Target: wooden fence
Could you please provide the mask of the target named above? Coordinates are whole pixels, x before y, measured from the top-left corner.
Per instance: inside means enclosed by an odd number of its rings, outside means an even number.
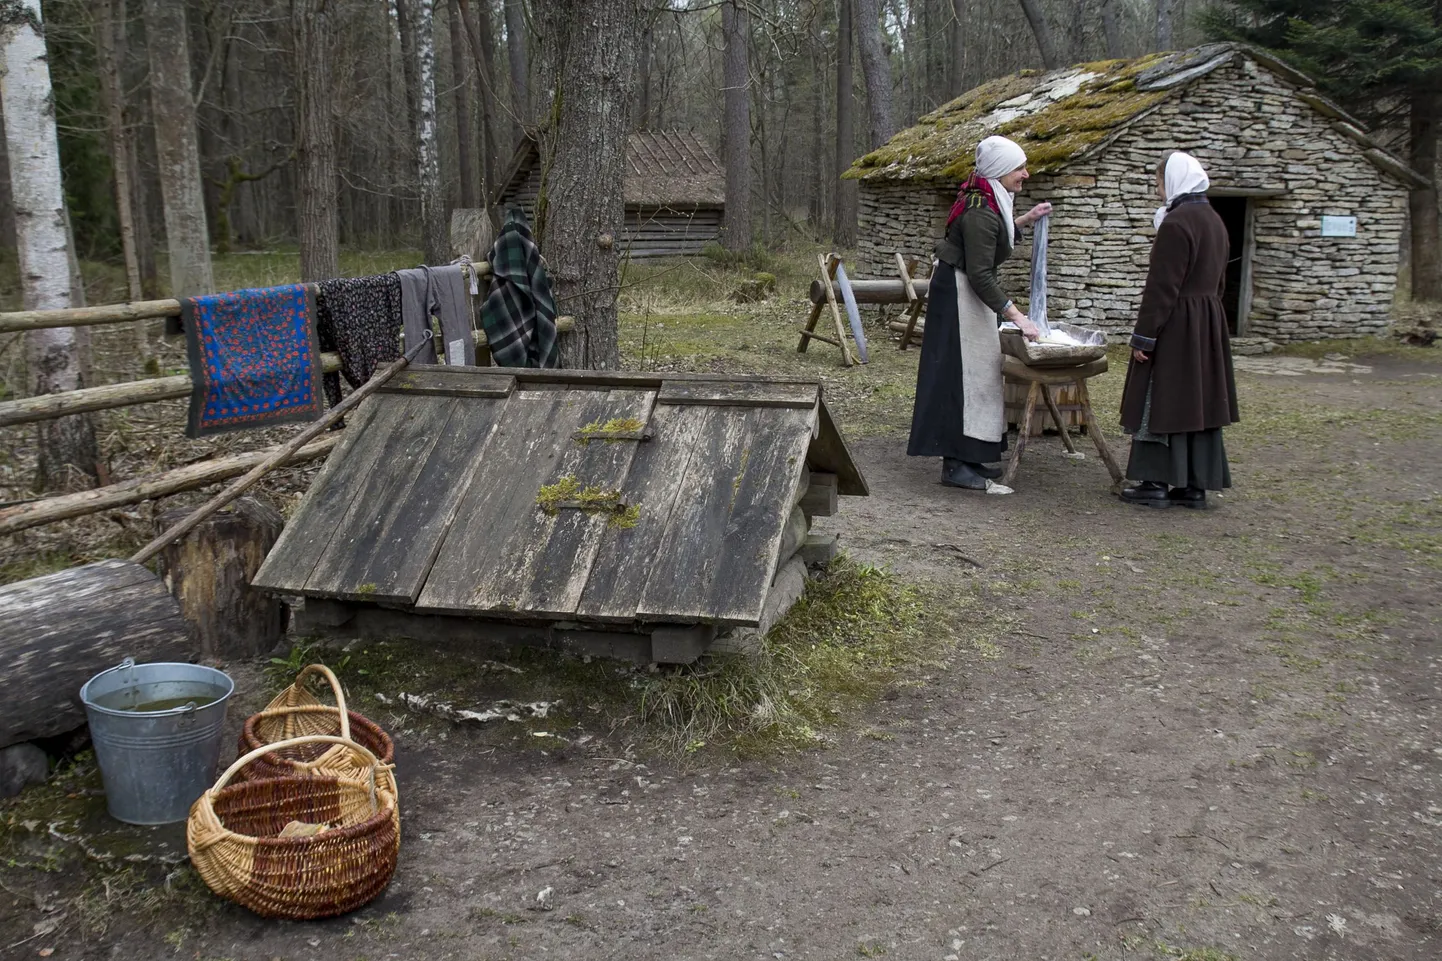
[[[90,490],[38,499],[0,508],[0,535],[12,534],[36,526],[95,513],[203,487],[242,475],[279,448],[275,447],[236,454]],[[36,396],[0,402],[0,428],[74,415],[190,396],[194,382],[187,373]],[[0,313],[0,333],[63,327],[105,325],[179,316],[180,301],[171,299],[92,307]],[[327,436],[303,447],[286,463],[297,464],[325,457],[338,441],[337,436]],[[340,369],[338,354],[322,353],[322,370],[330,372]],[[478,354],[489,358],[484,331],[475,331]],[[556,326],[562,332],[574,331],[574,318],[559,317]],[[489,276],[489,264],[476,263],[477,274]]]

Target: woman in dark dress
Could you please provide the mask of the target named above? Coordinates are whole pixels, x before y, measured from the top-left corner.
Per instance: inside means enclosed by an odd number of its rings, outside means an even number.
[[[1158,168],[1158,194],[1166,203],[1156,214],[1157,231],[1137,323],[1131,341],[1133,352],[1122,399],[1121,423],[1133,442],[1126,476],[1141,483],[1121,493],[1124,501],[1150,507],[1183,506],[1201,510],[1207,506],[1206,491],[1230,488],[1231,482],[1221,429],[1240,420],[1226,318],[1222,301],[1229,248],[1226,226],[1206,199],[1210,181],[1198,161],[1183,152],[1166,154]]]
[[[996,270],[1009,258],[1022,228],[1051,211],[1051,204],[1041,203],[1021,217],[1013,219],[1013,196],[1028,177],[1025,152],[1011,140],[993,136],[979,143],[974,173],[963,183],[949,218],[944,239],[938,244],[930,286],[908,452],[910,456],[942,456],[942,483],[957,488],[1010,492],[990,482],[1001,475],[1001,469],[985,466],[999,461],[1007,446],[998,318],[1012,321],[1031,339],[1037,339],[1037,330],[1001,289]]]

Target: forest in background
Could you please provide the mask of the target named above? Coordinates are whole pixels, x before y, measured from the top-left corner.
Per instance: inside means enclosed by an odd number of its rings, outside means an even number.
[[[322,7],[331,40],[325,82],[332,106],[339,243],[360,248],[422,247],[422,187],[415,125],[420,83],[407,20],[432,7],[436,146],[442,202],[448,206],[478,207],[505,174],[523,125],[537,124],[542,80],[535,16],[527,0],[469,0],[470,30],[457,0],[186,0],[167,23],[184,27],[209,237],[217,252],[297,243],[298,133],[302,80],[310,69],[302,30]],[[753,239],[771,246],[794,239],[849,241],[845,206],[837,228],[838,172],[878,140],[982,81],[1011,71],[1144,53],[1201,42],[1200,15],[1216,4],[1203,0],[752,0],[738,5],[748,112],[747,163]],[[113,157],[117,148],[127,155],[139,270],[150,293],[156,292],[155,251],[164,249],[164,220],[155,135],[157,117],[150,90],[152,44],[177,49],[175,36],[148,37],[140,0],[47,0],[42,6],[51,60],[65,189],[80,257],[119,261],[121,252]],[[634,129],[695,131],[723,157],[727,5],[710,0],[641,4],[631,125]],[[879,127],[868,111],[868,41],[883,59],[890,114]],[[13,215],[7,189],[0,190],[0,242],[14,246]],[[112,89],[121,127],[112,140]]]

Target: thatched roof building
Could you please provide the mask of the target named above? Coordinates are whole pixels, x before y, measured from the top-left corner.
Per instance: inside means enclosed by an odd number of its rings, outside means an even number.
[[[624,186],[625,214],[621,251],[633,258],[696,254],[719,237],[725,201],[725,175],[715,156],[701,139],[690,132],[639,132],[628,136]],[[532,217],[540,183],[538,143],[534,133],[527,133],[519,144],[497,197],[499,204],[520,204]]]
[[[1194,153],[1210,171],[1213,203],[1227,223],[1233,244],[1226,302],[1235,333],[1284,340],[1360,336],[1385,329],[1394,295],[1406,222],[1408,190],[1427,181],[1373,141],[1358,122],[1320,95],[1308,78],[1258,50],[1217,43],[1178,53],[1080,65],[1045,73],[1026,71],[987,83],[946,104],[856,163],[847,175],[860,180],[860,246],[866,272],[888,273],[896,250],[929,258],[960,180],[970,174],[976,142],[992,133],[1009,136],[1027,151],[1033,176],[1017,203],[1018,212],[1040,199],[1053,201],[1048,294],[1049,310],[1056,318],[1116,331],[1129,329],[1138,306],[1152,236],[1155,163],[1166,148]],[[1026,257],[1015,257],[1008,268],[1010,292],[1027,295]]]

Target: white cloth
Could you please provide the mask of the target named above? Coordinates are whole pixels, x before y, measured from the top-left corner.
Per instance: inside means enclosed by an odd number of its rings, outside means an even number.
[[[1167,202],[1154,213],[1154,227],[1158,229],[1166,216],[1172,204],[1178,197],[1189,194],[1206,192],[1210,186],[1209,178],[1201,164],[1189,154],[1178,151],[1169,156],[1164,172],[1163,182]]]
[[[1015,227],[1013,211],[1014,197],[1001,183],[1000,178],[1026,165],[1028,159],[1023,149],[1013,141],[1001,136],[989,136],[977,144],[975,173],[989,182],[1000,211],[1008,246],[1013,242]]]
[[[1002,441],[1006,430],[1004,404],[1004,381],[1002,373],[1002,358],[995,314],[973,291],[963,269],[954,269],[955,274],[963,400],[962,418],[964,435],[977,440],[995,443]]]

